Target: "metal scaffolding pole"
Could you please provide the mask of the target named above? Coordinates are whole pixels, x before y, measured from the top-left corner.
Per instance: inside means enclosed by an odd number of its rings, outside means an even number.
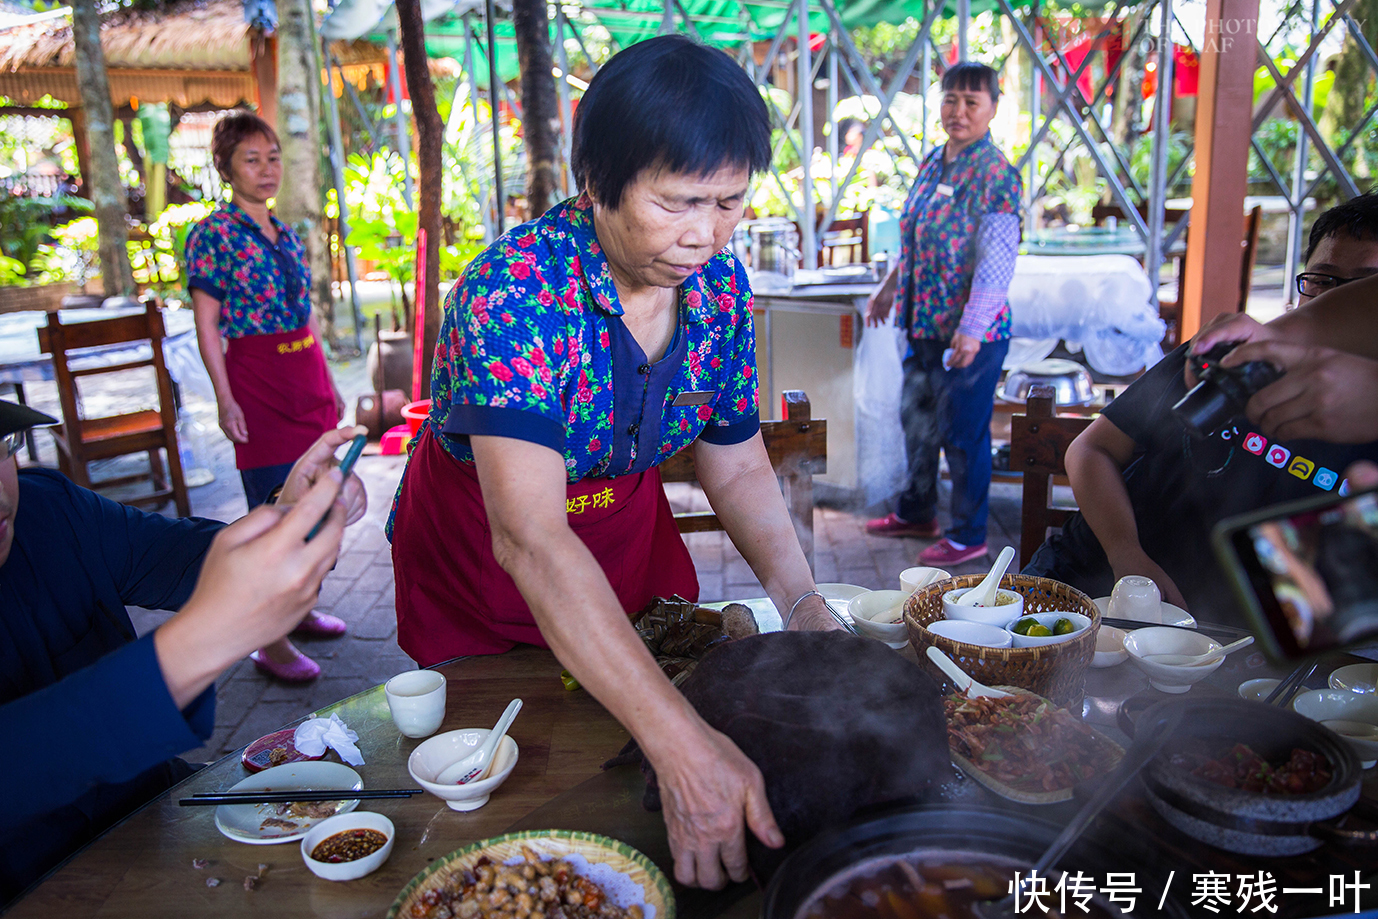
[[[327,39],[322,38],[322,60],[327,64],[324,92],[327,101],[329,118],[329,155],[336,192],[338,217],[337,224],[339,243],[344,255],[347,275],[350,287],[351,312],[354,328],[355,348],[362,353],[362,319],[357,286],[357,275],[353,249],[346,241],[350,234],[343,167],[343,149],[341,125],[339,111],[333,88],[333,77]],[[340,75],[343,82],[344,76],[342,71]]]
[[[1153,141],[1154,145],[1151,173],[1151,185],[1148,197],[1148,221],[1147,248],[1145,268],[1148,274],[1153,304],[1157,306],[1163,253],[1163,227],[1165,215],[1171,106],[1174,84],[1174,47],[1171,36],[1173,20],[1171,0],[1158,0],[1161,22],[1158,46],[1158,78],[1155,105]]]
[[[928,99],[928,91],[931,81],[932,67],[931,44],[926,33],[918,39],[922,45],[921,55],[922,83],[922,100],[921,104],[922,118],[920,142],[920,156],[926,156],[929,151],[928,125],[930,118]],[[933,2],[942,2],[942,0],[933,0]],[[927,18],[927,10],[924,17]]]
[[[1033,206],[1039,166],[1036,134],[1040,113],[1042,93],[1042,84],[1041,75],[1030,59],[1030,87],[1029,100],[1030,122],[1030,142],[1028,155],[1029,177],[1025,187],[1025,192],[1028,197],[1025,209],[1025,234],[1032,234],[1037,228],[1037,221]],[[1039,33],[1039,0],[1031,0],[1030,9],[1030,16],[1033,27],[1033,37],[1037,40]],[[1025,53],[1031,57],[1037,53],[1036,48],[1025,48]]]
[[[969,50],[968,31],[970,24],[970,0],[956,0],[956,7],[958,54],[959,61],[966,62],[969,58]]]
[[[557,58],[561,73],[561,78],[558,83],[560,108],[563,128],[560,143],[563,167],[565,194],[572,195],[574,188],[571,163],[572,159],[572,109],[568,79],[570,73],[567,52],[565,45],[565,16],[562,6],[556,3],[556,44]]]
[[[835,30],[830,30],[828,34],[827,56],[828,76],[827,100],[829,124],[828,129],[828,152],[830,168],[829,174],[831,195],[830,204],[837,201],[839,196],[839,189],[837,177],[837,168],[839,151],[838,124],[836,117],[836,111],[838,104],[838,81],[839,77],[835,36]],[[860,149],[856,155],[860,157]]]
[[[505,190],[503,185],[498,107],[498,74],[495,29],[496,14],[494,0],[485,0],[485,19],[487,39],[487,49],[486,54],[490,79],[489,94],[494,160],[494,169],[496,196],[496,235],[501,236],[505,231]]]
[[[482,120],[478,98],[478,88],[473,49],[474,41],[472,27],[467,12],[463,18],[465,29],[465,46],[463,64],[464,73],[470,87],[470,100],[473,119],[472,143],[476,154],[479,142],[479,131]],[[481,211],[485,234],[485,244],[496,239],[497,235],[489,206],[489,192],[486,175],[482,175],[479,181],[482,197]],[[490,121],[493,116],[490,109]]]
[[[1296,273],[1301,259],[1305,202],[1307,195],[1306,168],[1309,157],[1307,134],[1300,132],[1297,138],[1292,186],[1289,196],[1289,222],[1284,279],[1284,302],[1289,307],[1296,303],[1297,292],[1291,279]],[[1302,100],[1309,108],[1313,103],[1316,64],[1316,54],[1308,58],[1304,75]],[[1313,34],[1318,29],[1320,14],[1320,0],[1312,0],[1311,27]]]
[[[410,157],[410,132],[407,115],[403,103],[397,52],[396,29],[387,31],[387,49],[389,65],[389,85],[395,104],[394,120],[396,133],[396,148],[402,159],[403,183],[403,194],[408,208],[414,208],[413,187],[409,169]]]
[[[797,91],[800,105],[801,159],[802,167],[800,225],[804,269],[818,268],[814,221],[816,217],[811,169],[811,160],[814,143],[813,94],[808,0],[799,0],[798,7]]]

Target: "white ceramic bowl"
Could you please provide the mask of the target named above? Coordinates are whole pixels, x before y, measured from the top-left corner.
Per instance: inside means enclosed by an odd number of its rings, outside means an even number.
[[[1349,725],[1334,722],[1344,722],[1373,726],[1378,730],[1378,695],[1341,689],[1321,689],[1298,693],[1293,702],[1293,708],[1300,714],[1319,722],[1339,734],[1354,747],[1365,769],[1372,767],[1378,759],[1378,738],[1363,738],[1355,736]]]
[[[1279,679],[1267,678],[1258,678],[1242,682],[1237,689],[1238,694],[1241,698],[1252,701],[1264,702],[1281,681]]]
[[[999,589],[997,597],[1013,597],[1013,602],[987,607],[977,607],[957,606],[954,601],[973,588],[961,588],[944,593],[942,601],[945,619],[971,621],[1001,627],[1014,618],[1018,618],[1023,612],[1023,596],[1014,590]]]
[[[1037,647],[1058,644],[1080,636],[1091,626],[1091,619],[1081,614],[1070,612],[1051,612],[1022,615],[1007,622],[1004,628],[1011,633],[1014,648]],[[1073,632],[1061,635],[1045,636],[1029,636],[1018,634],[1013,631],[1015,624],[1027,618],[1032,618],[1050,629],[1057,620],[1065,618],[1071,621],[1075,628]]]
[[[899,574],[900,589],[907,595],[913,594],[921,583],[926,586],[951,577],[950,573],[944,570],[925,566],[918,566],[905,569]]]
[[[1220,643],[1198,632],[1170,627],[1151,627],[1130,631],[1123,642],[1132,662],[1147,675],[1152,687],[1166,693],[1186,693],[1194,683],[1208,676],[1224,663],[1223,657],[1210,664],[1200,665],[1172,665],[1146,660],[1146,655],[1165,654],[1204,654],[1220,647]]]
[[[473,811],[487,803],[492,792],[500,786],[511,773],[518,760],[518,747],[510,735],[504,737],[495,752],[493,769],[488,777],[462,785],[437,784],[436,779],[444,770],[474,752],[492,731],[488,728],[478,729],[462,729],[439,734],[427,740],[412,751],[408,761],[408,770],[411,776],[422,788],[445,801],[450,808],[459,811]]]
[[[983,623],[961,620],[939,620],[926,626],[931,633],[956,641],[995,648],[1011,648],[1013,635],[1005,629]]]
[[[1128,659],[1128,653],[1124,648],[1125,631],[1114,627],[1102,625],[1098,630],[1096,638],[1096,646],[1091,664],[1092,668],[1105,668],[1118,665]]]
[[[357,811],[352,813],[331,817],[316,825],[301,841],[301,853],[306,866],[317,876],[329,881],[348,881],[364,877],[379,868],[389,857],[393,849],[395,837],[394,824],[385,816],[371,812]],[[338,833],[357,829],[371,829],[382,833],[388,838],[382,848],[362,858],[348,862],[333,863],[318,861],[311,857],[312,850],[324,840]]]
[[[1373,694],[1378,691],[1378,663],[1365,663],[1343,666],[1330,673],[1328,684],[1332,689],[1347,690],[1363,694]]]
[[[882,641],[892,648],[901,649],[908,641],[907,628],[902,618],[904,603],[908,597],[900,590],[876,590],[860,594],[850,600],[847,609],[857,630],[862,636]],[[885,621],[893,615],[895,621]]]

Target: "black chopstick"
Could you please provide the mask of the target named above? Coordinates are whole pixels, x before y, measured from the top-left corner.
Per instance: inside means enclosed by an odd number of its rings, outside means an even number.
[[[1274,705],[1285,708],[1292,698],[1297,693],[1318,667],[1319,661],[1308,663],[1304,662],[1296,667],[1264,700],[1264,704]]]
[[[305,790],[298,792],[241,792],[201,793],[179,799],[180,806],[286,803],[300,803],[373,799],[387,799],[404,798],[423,793],[421,789],[342,790]]]

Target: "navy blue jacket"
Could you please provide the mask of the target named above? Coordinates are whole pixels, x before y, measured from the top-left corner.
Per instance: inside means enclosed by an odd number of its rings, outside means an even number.
[[[200,745],[212,733],[214,718],[213,686],[180,712],[172,700],[155,657],[151,634],[139,640],[124,606],[176,610],[190,597],[211,539],[224,524],[202,519],[170,519],[121,505],[78,487],[52,470],[20,470],[12,550],[0,570],[0,734],[8,747],[0,760],[0,783],[6,801],[0,808],[0,907],[81,845],[192,770],[175,755]]]

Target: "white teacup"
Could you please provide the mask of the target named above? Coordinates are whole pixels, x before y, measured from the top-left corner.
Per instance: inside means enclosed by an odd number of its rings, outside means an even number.
[[[918,588],[952,577],[947,571],[925,566],[907,568],[900,573],[899,577],[902,592],[907,595],[913,594]]]
[[[1107,606],[1108,615],[1115,618],[1120,618],[1152,623],[1158,623],[1162,621],[1160,589],[1152,579],[1144,576],[1131,575],[1122,578],[1115,584]]]
[[[447,690],[447,679],[435,670],[415,670],[405,672],[394,677],[385,684],[385,694],[394,723],[403,735],[414,739],[426,737],[438,730],[444,720]]]

